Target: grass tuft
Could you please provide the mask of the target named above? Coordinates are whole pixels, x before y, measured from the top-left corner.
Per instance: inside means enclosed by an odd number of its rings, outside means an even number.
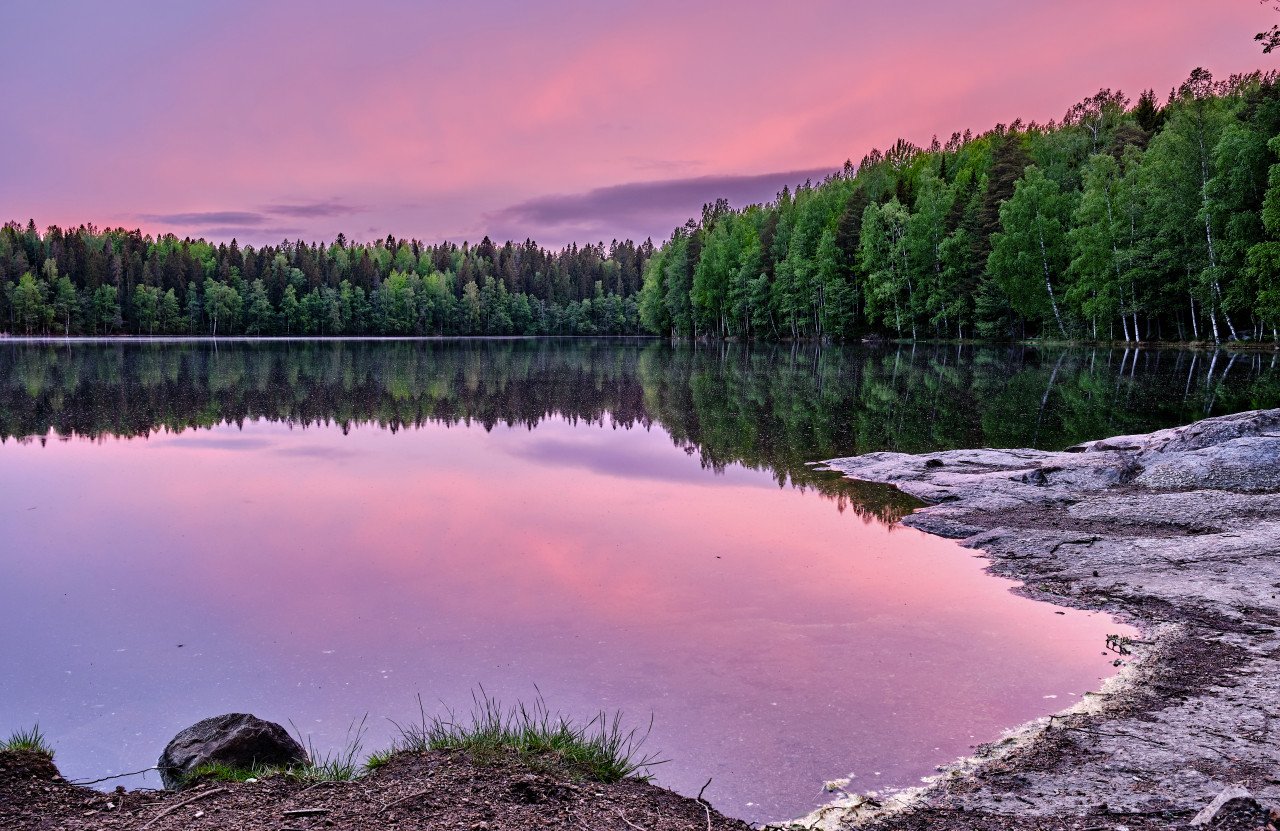
[[[643,733],[636,728],[624,729],[621,713],[600,712],[583,724],[550,710],[540,692],[531,704],[521,702],[507,708],[480,688],[472,694],[473,706],[468,718],[459,719],[452,710],[444,717],[427,717],[419,696],[420,723],[407,726],[395,725],[401,734],[395,750],[414,752],[433,750],[459,750],[482,762],[513,756],[531,767],[561,768],[606,783],[630,777],[648,780],[648,768],[665,762],[654,754],[641,754],[642,747],[652,727],[652,718]]]
[[[374,771],[388,764],[396,755],[399,751],[398,747],[394,746],[393,747],[371,753],[365,761],[365,767],[367,771]]]
[[[211,763],[196,767],[184,780],[184,786],[189,786],[198,781],[243,782],[252,779],[260,780],[285,773],[285,769],[279,767],[267,766],[236,767],[220,763]]]
[[[11,751],[26,751],[38,753],[46,757],[51,761],[54,757],[54,750],[48,743],[46,738],[40,729],[38,723],[28,730],[18,730],[11,734],[0,746],[0,750]]]
[[[345,782],[355,780],[366,771],[366,766],[357,761],[363,746],[363,737],[366,730],[367,712],[358,722],[353,720],[348,728],[346,742],[342,749],[336,751],[318,752],[309,736],[304,741],[299,730],[292,723],[300,745],[304,743],[309,761],[306,765],[288,770],[287,775],[308,782]]]

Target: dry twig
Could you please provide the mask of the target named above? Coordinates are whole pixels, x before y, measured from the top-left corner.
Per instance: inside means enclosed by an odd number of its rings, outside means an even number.
[[[383,813],[393,807],[399,804],[431,793],[433,789],[427,789],[412,793],[388,803],[381,809],[379,813]]]
[[[625,823],[632,828],[634,828],[638,831],[645,831],[642,827],[635,824],[628,820],[625,815],[624,811],[619,810],[617,813],[620,819]]]
[[[190,804],[216,794],[226,792],[227,788],[215,788],[199,794],[181,802],[163,811],[154,817],[142,826],[140,831],[149,827],[162,818]]]

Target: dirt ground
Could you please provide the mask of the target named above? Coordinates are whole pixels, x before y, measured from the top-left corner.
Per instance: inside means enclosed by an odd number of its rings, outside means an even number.
[[[206,782],[179,792],[142,790],[104,792],[65,783],[47,758],[28,752],[0,752],[0,829],[7,831],[185,831],[247,829],[255,831],[344,831],[348,829],[387,829],[447,831],[502,831],[521,829],[563,829],[567,831],[633,831],[643,829],[682,831],[746,831],[748,824],[726,818],[703,803],[632,778],[606,785],[574,777],[564,771],[542,769],[535,771],[511,759],[475,763],[461,753],[439,752],[400,755],[384,766],[354,782],[308,784],[280,775],[254,783]]]

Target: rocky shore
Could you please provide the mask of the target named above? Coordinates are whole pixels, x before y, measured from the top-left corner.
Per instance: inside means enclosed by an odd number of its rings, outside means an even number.
[[[1087,831],[1196,827],[1258,829],[1280,823],[1280,661],[1280,409],[1220,417],[1145,435],[1115,437],[1054,452],[1027,450],[961,450],[920,455],[878,453],[824,463],[854,479],[890,484],[931,504],[903,520],[906,524],[986,552],[993,573],[1023,581],[1023,594],[1060,605],[1107,611],[1144,632],[1140,641],[1113,644],[1125,666],[1107,687],[1074,709],[1023,727],[944,770],[930,786],[888,797],[843,799],[795,823],[793,827],[905,829],[1077,829]]]

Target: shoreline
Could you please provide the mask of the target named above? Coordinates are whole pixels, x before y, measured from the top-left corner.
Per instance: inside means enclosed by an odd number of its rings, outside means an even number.
[[[1022,450],[961,450],[922,454],[876,453],[821,463],[851,478],[891,485],[930,504],[904,519],[905,524],[985,552],[989,572],[1022,582],[1019,594],[1058,605],[1107,612],[1139,629],[1143,639],[1123,646],[1133,658],[1091,701],[1020,726],[947,766],[928,784],[876,800],[852,795],[777,828],[1002,829],[1166,828],[1184,826],[1229,786],[1245,786],[1263,805],[1280,805],[1280,485],[1280,414],[1280,409],[1240,413],[1146,434],[1090,441],[1061,452]]]

